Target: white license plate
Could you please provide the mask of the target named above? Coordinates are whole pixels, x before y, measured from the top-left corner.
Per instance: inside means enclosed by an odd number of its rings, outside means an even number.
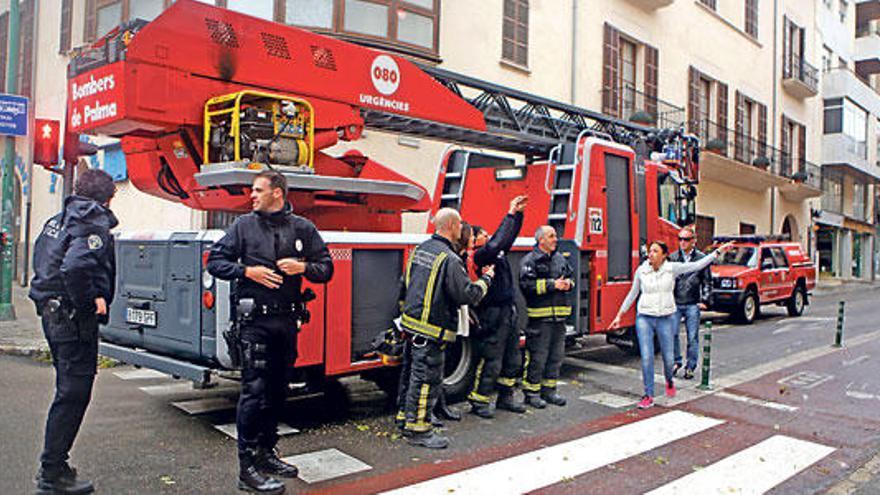
[[[151,310],[146,310],[131,308],[126,308],[126,323],[145,325],[144,326],[156,327],[156,312]]]

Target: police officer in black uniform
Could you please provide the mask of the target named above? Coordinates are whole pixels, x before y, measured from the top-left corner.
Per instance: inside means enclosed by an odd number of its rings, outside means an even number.
[[[404,372],[401,376],[404,424],[404,432],[410,444],[439,450],[448,446],[448,438],[435,434],[429,414],[434,408],[442,386],[445,346],[456,339],[460,305],[475,305],[486,295],[494,275],[493,267],[487,267],[484,274],[472,283],[457,250],[461,234],[461,217],[455,209],[441,208],[435,215],[435,234],[416,248],[410,256],[402,281],[400,298],[403,302],[401,325],[408,336],[404,351]]]
[[[475,226],[475,248],[473,260],[478,270],[487,265],[495,265],[495,279],[486,296],[477,307],[480,330],[472,335],[479,358],[475,382],[468,399],[472,407],[471,412],[482,418],[493,418],[492,397],[499,391],[495,407],[518,413],[526,412],[525,406],[515,399],[514,390],[517,378],[522,375],[522,360],[519,348],[519,336],[516,325],[515,284],[507,255],[519,234],[523,221],[523,212],[527,205],[527,196],[518,196],[511,201],[508,213],[503,219],[495,234],[490,237],[484,229]]]
[[[111,176],[102,170],[90,169],[81,173],[74,186],[75,194],[65,199],[63,211],[49,220],[36,240],[33,263],[35,273],[29,294],[36,306],[51,353],[56,374],[55,395],[47,416],[44,446],[40,460],[41,466],[36,478],[38,494],[86,494],[94,491],[93,483],[77,478],[77,471],[68,465],[67,460],[90,400],[95,375],[97,371],[98,325],[107,321],[107,311],[114,297],[115,271],[114,241],[109,231],[119,223],[108,206],[116,190]]]
[[[302,277],[314,283],[327,283],[333,274],[333,264],[328,250],[314,224],[305,218],[295,215],[286,199],[287,183],[283,175],[274,171],[264,171],[257,175],[253,183],[251,195],[253,212],[238,218],[228,229],[225,236],[214,244],[208,259],[208,271],[218,278],[238,281],[235,296],[239,309],[242,382],[237,414],[238,449],[240,468],[238,488],[242,490],[263,493],[282,493],[286,486],[271,475],[292,478],[299,474],[296,467],[279,459],[275,447],[278,439],[277,425],[283,412],[288,386],[288,372],[297,357],[297,333],[304,316]],[[253,306],[244,315],[244,306]]]
[[[526,333],[526,370],[523,385],[527,403],[536,408],[544,408],[548,402],[563,407],[567,401],[557,391],[557,381],[564,356],[565,338],[565,322],[573,311],[568,293],[575,287],[572,278],[573,270],[563,255],[557,251],[557,235],[553,227],[545,225],[538,228],[535,234],[536,247],[521,260],[520,285],[526,300],[529,323]]]

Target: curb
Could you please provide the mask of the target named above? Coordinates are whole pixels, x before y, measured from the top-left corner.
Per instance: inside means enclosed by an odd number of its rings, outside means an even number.
[[[48,352],[48,347],[32,346],[6,345],[0,345],[0,355],[18,356],[25,357],[34,357]]]

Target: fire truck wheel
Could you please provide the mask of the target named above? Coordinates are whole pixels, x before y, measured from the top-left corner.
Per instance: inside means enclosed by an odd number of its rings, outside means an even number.
[[[806,294],[803,286],[799,284],[795,289],[792,296],[786,304],[788,313],[788,315],[793,317],[802,316],[806,302]]]
[[[472,342],[466,338],[458,338],[455,343],[449,346],[445,351],[444,388],[447,400],[451,402],[457,402],[464,399],[467,393],[473,386],[476,368],[476,354]]]
[[[744,297],[740,305],[739,311],[737,316],[740,322],[746,324],[752,324],[760,312],[760,307],[757,295],[752,291],[748,291]]]

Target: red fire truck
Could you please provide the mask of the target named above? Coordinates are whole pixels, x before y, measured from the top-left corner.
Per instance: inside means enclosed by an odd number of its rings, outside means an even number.
[[[393,369],[372,352],[370,343],[391,322],[397,281],[409,253],[426,235],[401,233],[401,213],[431,211],[446,205],[459,208],[467,220],[489,226],[496,224],[512,195],[530,194],[524,236],[546,222],[556,226],[578,276],[577,308],[569,323],[571,337],[605,331],[626,292],[646,238],[673,239],[679,226],[692,223],[697,175],[697,140],[676,131],[660,131],[432,67],[419,67],[405,58],[188,0],[179,0],[153,21],[126,23],[77,55],[69,67],[68,130],[120,137],[131,183],[146,193],[202,210],[248,212],[252,177],[268,163],[285,174],[290,185],[289,197],[297,212],[314,220],[330,247],[336,269],[331,283],[310,287],[318,297],[308,305],[312,316],[300,333],[297,366],[310,381],[357,372],[386,387],[394,386]],[[108,356],[206,384],[214,373],[231,367],[222,333],[229,323],[230,284],[214,279],[205,271],[205,255],[222,230],[191,232],[124,232],[118,239],[118,289],[109,324],[102,329],[102,352]],[[356,141],[366,128],[453,143],[439,165],[437,188],[432,198],[424,187],[356,150],[333,156],[326,150],[340,141]],[[469,384],[473,367],[470,343],[464,337],[450,350],[446,382],[453,396]],[[631,330],[609,336],[616,345],[632,346]]]

